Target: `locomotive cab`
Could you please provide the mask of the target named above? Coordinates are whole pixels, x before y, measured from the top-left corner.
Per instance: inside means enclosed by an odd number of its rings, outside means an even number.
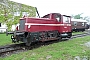
[[[54,13],[52,14],[48,14],[42,17],[43,18],[53,19],[54,22],[55,20],[55,24],[59,27],[56,27],[59,32],[60,33],[62,38],[66,37],[70,38],[72,36],[71,25],[71,17],[66,15],[62,15],[58,13]]]

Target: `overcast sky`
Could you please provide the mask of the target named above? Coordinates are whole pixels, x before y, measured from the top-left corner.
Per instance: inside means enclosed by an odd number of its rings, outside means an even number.
[[[84,13],[84,16],[90,16],[90,1],[88,0],[10,0],[12,1],[24,4],[29,5],[34,7],[38,7],[37,8],[40,14],[40,16],[42,16],[48,13],[52,13],[52,12],[56,13],[60,13],[65,15],[69,15],[74,14]]]

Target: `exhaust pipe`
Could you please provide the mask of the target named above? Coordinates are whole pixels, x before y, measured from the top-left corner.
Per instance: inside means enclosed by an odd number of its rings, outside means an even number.
[[[40,18],[40,16],[36,7],[35,8],[37,13],[39,18]]]

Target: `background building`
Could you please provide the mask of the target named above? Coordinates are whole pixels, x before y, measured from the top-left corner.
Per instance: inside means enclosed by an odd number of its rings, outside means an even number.
[[[12,1],[6,0],[0,0],[0,26],[1,24],[0,29],[1,31],[4,27],[4,29],[9,28],[7,29],[12,30],[11,27],[14,28],[15,26],[13,25],[17,25],[19,22],[19,18],[23,17],[24,16],[31,17],[35,17],[36,15],[36,11],[34,7],[23,4],[17,3]]]

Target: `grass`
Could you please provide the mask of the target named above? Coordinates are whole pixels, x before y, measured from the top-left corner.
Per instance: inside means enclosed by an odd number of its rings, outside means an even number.
[[[10,34],[9,36],[6,36],[6,34],[0,34],[0,46],[3,45],[12,44],[12,42],[10,38],[11,38]]]
[[[13,54],[10,56],[8,56],[4,58],[0,58],[0,60],[68,60],[72,59],[75,60],[73,58],[76,56],[80,56],[81,57],[86,56],[90,57],[90,49],[83,45],[85,43],[90,41],[90,36],[85,36],[87,37],[77,38],[76,38],[72,40],[64,41],[56,43],[51,44],[44,46],[39,47],[35,49],[24,52],[21,52],[17,54]],[[11,39],[10,41],[6,38],[7,39],[3,41],[3,42],[7,40],[8,43],[11,43]],[[1,37],[0,39],[1,41]]]
[[[81,34],[85,33],[87,32],[73,32],[72,35]]]

